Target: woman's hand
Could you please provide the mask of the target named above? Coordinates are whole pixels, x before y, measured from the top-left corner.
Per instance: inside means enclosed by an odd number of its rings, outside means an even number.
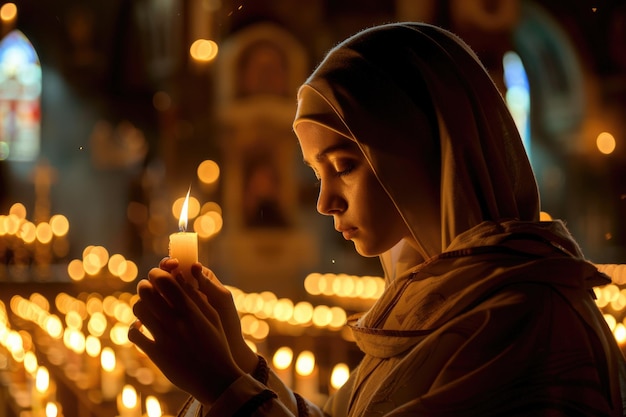
[[[231,350],[230,339],[233,339],[233,316],[225,297],[230,294],[224,287],[211,284],[209,278],[202,275],[203,269],[201,263],[193,266],[194,275],[202,288],[199,292],[179,276],[174,277],[171,273],[177,266],[177,260],[166,260],[161,263],[161,268],[153,268],[149,273],[149,279],[140,281],[137,287],[139,299],[132,308],[140,322],[129,329],[129,340],[137,345],[161,370],[173,383],[205,404],[212,404],[226,388],[247,370],[242,370],[235,359]],[[150,339],[140,331],[140,324],[144,324],[155,339]],[[243,344],[238,317],[236,326],[239,330],[239,337]],[[226,331],[223,322],[230,326]],[[213,307],[210,302],[216,303]]]
[[[204,295],[210,304],[219,314],[222,326],[226,334],[232,356],[239,367],[246,373],[252,373],[255,369],[258,363],[258,358],[255,352],[245,343],[241,329],[241,321],[235,306],[231,292],[226,288],[222,284],[211,270],[198,263],[192,266],[192,274],[197,279],[200,293]]]

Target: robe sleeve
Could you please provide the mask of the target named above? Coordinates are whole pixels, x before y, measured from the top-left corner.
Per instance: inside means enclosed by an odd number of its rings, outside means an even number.
[[[190,397],[179,412],[177,417],[309,417],[323,417],[322,412],[317,406],[293,392],[278,378],[274,372],[268,369],[267,379],[264,383],[255,379],[252,375],[247,374],[239,378],[209,407]]]

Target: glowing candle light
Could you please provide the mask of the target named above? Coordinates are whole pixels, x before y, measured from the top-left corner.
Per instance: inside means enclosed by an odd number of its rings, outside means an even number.
[[[148,417],[162,417],[162,412],[160,403],[156,397],[152,396],[147,396],[145,405],[146,407],[146,413]]]
[[[51,381],[48,369],[43,366],[39,366],[36,371],[34,388],[32,394],[32,414],[35,416],[45,416],[45,406],[48,401],[54,400],[55,394],[55,385],[53,381]]]
[[[296,374],[295,389],[297,393],[310,400],[316,402],[319,395],[319,372],[316,366],[314,354],[310,351],[302,351],[298,356],[295,365]]]
[[[286,386],[291,388],[293,383],[292,369],[293,353],[292,349],[288,347],[284,346],[276,351],[273,357],[272,361],[276,375],[281,379]]]
[[[178,271],[182,274],[185,280],[195,286],[198,284],[191,274],[191,266],[198,261],[198,246],[197,233],[193,232],[187,232],[189,195],[190,197],[190,188],[184,201],[179,219],[179,232],[170,235],[169,244],[169,257],[178,259],[179,263]]]
[[[141,417],[141,403],[137,393],[135,389],[132,385],[125,385],[121,393],[117,397],[117,405],[119,417]]]
[[[102,349],[100,357],[102,369],[101,376],[101,392],[104,400],[111,400],[115,399],[117,394],[121,391],[123,383],[124,372],[122,366],[118,364],[113,349],[109,347],[106,347]]]
[[[55,402],[49,402],[46,404],[45,411],[45,416],[48,417],[61,417],[59,413],[59,408]]]
[[[348,379],[350,374],[349,367],[344,363],[337,363],[334,367],[331,373],[330,385],[331,387],[331,393],[335,392],[343,386]]]

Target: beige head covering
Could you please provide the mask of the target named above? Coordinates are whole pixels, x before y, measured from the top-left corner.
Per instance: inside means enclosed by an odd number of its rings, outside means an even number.
[[[514,219],[536,221],[539,215],[539,200],[535,179],[516,127],[498,90],[470,48],[456,36],[442,29],[427,24],[413,23],[398,23],[375,27],[361,32],[333,48],[323,61],[299,90],[298,107],[294,128],[302,121],[314,122],[325,126],[357,142],[384,188],[394,202],[420,246],[414,257],[426,259],[442,252],[457,235],[486,220]]]

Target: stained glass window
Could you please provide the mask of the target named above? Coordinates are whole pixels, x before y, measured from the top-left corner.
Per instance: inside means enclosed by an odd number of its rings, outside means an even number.
[[[504,71],[504,78],[507,89],[505,97],[509,109],[513,117],[522,139],[529,158],[531,157],[530,136],[530,95],[528,78],[523,64],[518,54],[512,51],[508,51],[503,57]]]
[[[42,72],[38,56],[31,43],[21,31],[13,30],[4,37],[0,43],[0,160],[29,161],[38,158],[40,147],[40,123],[41,119],[40,102],[42,87]]]

